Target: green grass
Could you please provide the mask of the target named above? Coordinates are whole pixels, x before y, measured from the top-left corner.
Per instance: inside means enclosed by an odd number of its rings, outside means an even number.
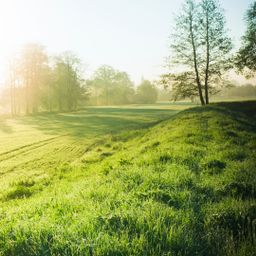
[[[221,103],[203,107],[192,108],[179,112],[183,108],[190,106],[160,104],[146,107],[141,106],[112,108],[89,108],[76,113],[50,114],[18,118],[13,120],[1,120],[0,145],[0,255],[255,255],[256,201],[256,168],[256,102],[244,102],[242,103]]]
[[[130,107],[114,108],[115,107],[103,108],[90,108],[74,113],[48,114],[43,114],[35,116],[22,117],[14,119],[4,119],[0,120],[0,172],[2,176],[0,180],[0,190],[6,190],[10,183],[15,179],[26,177],[30,177],[34,179],[38,179],[50,177],[55,173],[54,169],[61,164],[66,162],[70,163],[83,156],[84,152],[88,150],[96,144],[101,142],[104,136],[119,133],[122,131],[147,127],[171,116],[178,112],[181,108],[186,108],[186,106],[175,106],[171,109],[167,106],[149,110],[148,106],[141,107],[139,109]]]

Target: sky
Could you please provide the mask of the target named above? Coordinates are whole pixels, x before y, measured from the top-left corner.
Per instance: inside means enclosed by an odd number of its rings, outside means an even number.
[[[174,25],[173,20],[174,14],[178,12],[184,0],[0,0],[0,81],[3,81],[4,65],[9,57],[23,45],[27,43],[38,43],[46,46],[48,54],[58,54],[67,50],[71,51],[78,55],[84,63],[85,74],[88,78],[96,68],[104,64],[110,65],[119,70],[126,71],[134,82],[138,83],[143,78],[152,80],[157,78],[164,70],[165,59],[169,54],[170,35]],[[244,14],[252,0],[219,0],[226,12],[227,22],[230,34],[238,48],[240,39],[246,27],[243,19]]]

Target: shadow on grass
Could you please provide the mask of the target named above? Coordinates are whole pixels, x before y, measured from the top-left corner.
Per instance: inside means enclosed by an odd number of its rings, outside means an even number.
[[[205,107],[197,107],[188,109],[183,111],[182,113],[195,113],[197,114],[211,112],[216,112],[216,114],[223,114],[228,117],[230,117],[236,121],[240,124],[243,130],[247,131],[256,132],[256,101],[247,101],[242,102],[223,102],[211,104]],[[212,118],[215,115],[211,115]]]
[[[7,120],[0,120],[0,131],[6,133],[12,133],[13,131],[12,127],[7,124],[6,121]]]
[[[168,118],[179,112],[175,110],[157,109],[141,109],[119,108],[89,108],[77,112],[63,113],[56,113],[52,114],[48,113],[40,114],[33,116],[27,116],[18,120],[23,124],[32,126],[49,134],[69,134],[73,136],[80,137],[91,135],[96,135],[108,133],[113,133],[128,129],[145,128]]]

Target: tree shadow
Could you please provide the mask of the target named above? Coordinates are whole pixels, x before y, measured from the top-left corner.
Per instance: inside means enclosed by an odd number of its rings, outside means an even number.
[[[0,131],[4,132],[5,133],[12,133],[13,131],[12,127],[6,123],[6,120],[0,120]]]
[[[256,132],[256,101],[245,101],[241,102],[226,102],[214,103],[209,105],[205,107],[197,107],[188,109],[183,111],[182,113],[197,113],[195,114],[210,112],[216,112],[216,113],[224,115],[233,119],[237,121],[237,123],[241,125],[242,130],[246,131],[255,132]],[[215,115],[211,115],[212,117]]]
[[[167,119],[180,111],[163,109],[142,109],[120,108],[88,108],[76,112],[48,114],[47,113],[24,117],[19,119],[22,124],[29,125],[46,133],[55,135],[68,134],[76,137],[95,136],[102,134],[119,132],[123,130],[133,129],[147,127],[156,123],[156,122]]]

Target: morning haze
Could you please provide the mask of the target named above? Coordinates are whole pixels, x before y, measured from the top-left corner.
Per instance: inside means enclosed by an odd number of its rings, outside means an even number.
[[[73,50],[87,65],[87,75],[91,74],[97,67],[103,64],[108,64],[116,68],[127,71],[134,82],[139,82],[142,76],[155,80],[163,70],[163,60],[168,54],[169,38],[173,24],[173,16],[181,7],[183,0],[138,0],[111,0],[107,1],[97,0],[93,1],[87,0],[53,0],[26,0],[22,0],[0,1],[0,26],[3,40],[0,45],[0,62],[2,67],[10,54],[24,44],[34,42],[44,45],[50,53],[55,54],[67,50]],[[245,28],[242,18],[248,6],[252,1],[248,0],[221,0],[221,4],[226,11],[228,25],[237,47]],[[4,68],[0,67],[2,74]]]
[[[119,256],[140,255],[159,256],[242,256],[255,255],[256,239],[256,75],[256,1],[236,0],[66,0],[11,0],[0,2],[0,255],[5,256],[94,256],[98,255]]]

